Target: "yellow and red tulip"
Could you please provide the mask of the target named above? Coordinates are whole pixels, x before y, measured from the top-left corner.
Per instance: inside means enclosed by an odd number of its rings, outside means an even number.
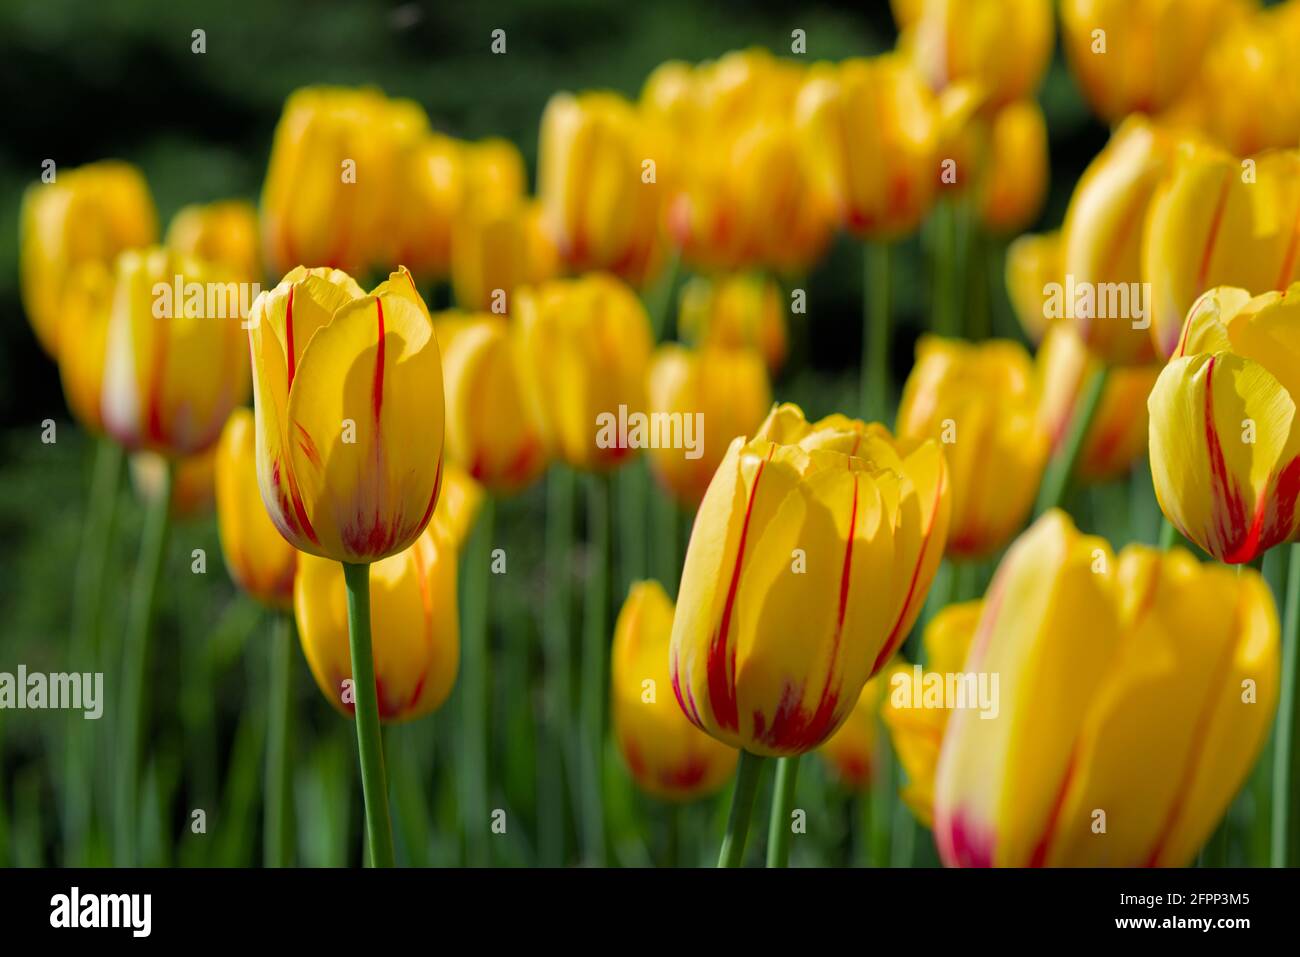
[[[787,350],[786,306],[780,286],[774,281],[759,274],[744,273],[710,277],[696,276],[687,281],[680,292],[678,326],[684,337],[701,348],[714,349],[755,349],[762,355],[771,374],[776,375],[784,364]]]

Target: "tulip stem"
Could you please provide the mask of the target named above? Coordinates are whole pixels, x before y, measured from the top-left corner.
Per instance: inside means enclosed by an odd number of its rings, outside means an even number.
[[[1062,507],[1068,487],[1093,419],[1099,407],[1108,375],[1107,366],[1101,365],[1090,377],[1076,407],[1063,443],[1059,446],[1048,467],[1041,484],[1035,514],[1040,515],[1053,508]]]
[[[289,867],[291,860],[289,819],[291,802],[290,775],[290,731],[292,712],[293,666],[295,629],[292,612],[282,611],[274,616],[270,646],[267,745],[267,774],[263,858],[265,868]]]
[[[1164,517],[1162,520],[1159,539],[1159,548],[1166,551],[1173,547],[1177,543],[1179,536],[1177,530],[1168,518]]]
[[[371,635],[369,564],[342,563],[346,583],[355,719],[371,867],[392,867],[395,863],[378,708]]]
[[[1300,544],[1293,544],[1290,549],[1282,628],[1283,647],[1280,696],[1275,727],[1270,865],[1274,867],[1295,866],[1300,863],[1299,844],[1295,802],[1300,795],[1300,748],[1296,745],[1300,734],[1300,708],[1297,701],[1297,673],[1300,669],[1300,550]]]
[[[462,614],[464,646],[461,685],[463,766],[461,770],[462,825],[465,830],[467,857],[470,867],[487,865],[488,786],[487,782],[489,617],[488,585],[495,514],[495,502],[488,496],[484,500],[477,522],[465,551]]]
[[[776,782],[769,823],[767,855],[767,868],[783,868],[788,866],[789,850],[792,828],[790,819],[793,806],[800,754],[780,758],[777,767]]]
[[[604,709],[607,676],[605,662],[610,637],[606,624],[609,583],[609,476],[590,476],[587,486],[588,526],[588,546],[585,590],[580,713],[582,725],[582,806],[581,819],[585,857],[589,864],[600,865],[605,861],[603,793]]]
[[[161,485],[148,505],[134,581],[125,640],[119,740],[121,749],[117,770],[117,799],[115,807],[115,844],[114,861],[117,866],[132,866],[137,860],[138,845],[136,831],[139,819],[138,797],[141,736],[145,702],[150,636],[155,610],[157,586],[166,549],[174,466],[169,460],[163,473]]]
[[[758,782],[765,758],[741,749],[737,767],[736,778],[727,826],[721,847],[718,864],[718,868],[736,868],[742,865]]]
[[[571,586],[570,576],[573,566],[574,472],[558,463],[551,468],[547,478],[545,544],[546,566],[543,616],[544,688],[543,707],[544,715],[542,739],[546,749],[538,761],[538,858],[544,866],[557,867],[563,865],[566,837],[565,789],[562,770],[571,763],[566,744],[572,740],[570,729],[573,710],[571,694],[572,653],[570,640]]]
[[[863,349],[861,365],[860,401],[863,417],[873,421],[887,418],[890,389],[889,376],[890,320],[891,300],[890,275],[891,245],[884,240],[864,243],[863,298]]]

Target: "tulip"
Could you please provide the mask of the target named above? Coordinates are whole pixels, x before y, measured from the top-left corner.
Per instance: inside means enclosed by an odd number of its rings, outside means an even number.
[[[232,200],[184,207],[174,216],[167,230],[166,243],[168,248],[181,255],[194,257],[216,265],[245,282],[255,282],[262,272],[256,209],[248,202]]]
[[[934,835],[942,860],[951,866],[1186,866],[1222,817],[1262,747],[1277,700],[1279,626],[1273,600],[1259,573],[1198,564],[1184,549],[1162,552],[1134,544],[1115,557],[1105,541],[1078,533],[1064,513],[1052,510],[1015,543],[1000,565],[978,618],[964,615],[969,647],[961,673],[999,677],[995,721],[971,707],[953,707],[944,724],[933,786]]]
[[[413,274],[420,279],[445,277],[450,271],[452,223],[462,204],[463,188],[464,143],[434,132],[419,138],[405,153],[401,162],[402,201],[396,209],[394,227],[398,240],[393,259],[406,263]]]
[[[732,439],[755,432],[771,407],[771,391],[762,358],[752,351],[692,350],[673,343],[659,348],[652,360],[648,380],[649,414],[680,417],[681,435],[684,441],[689,431],[692,444],[650,449],[651,465],[658,479],[681,502],[691,508],[699,504]]]
[[[977,201],[979,214],[985,227],[994,233],[1005,234],[1020,231],[1037,217],[1045,198],[1049,171],[1047,127],[1041,108],[1033,100],[1021,100],[1004,107],[992,117],[988,152],[981,175]]]
[[[256,427],[253,412],[242,408],[234,411],[227,421],[216,449],[215,486],[221,547],[227,569],[237,585],[264,605],[284,609],[291,607],[298,552],[279,533],[271,522],[261,499],[256,476]]]
[[[230,302],[225,275],[204,263],[157,248],[124,252],[117,260],[113,297],[107,321],[101,407],[104,430],[130,451],[145,449],[175,458],[202,452],[216,443],[228,415],[246,398],[249,384],[248,359],[237,304]]]
[[[755,349],[763,356],[769,372],[775,376],[784,364],[787,351],[786,308],[780,287],[773,281],[755,273],[714,277],[694,276],[684,284],[679,295],[679,329],[686,338],[702,349]]]
[[[616,425],[624,413],[644,412],[646,374],[653,344],[646,312],[632,290],[609,275],[595,274],[573,280],[555,280],[516,291],[515,300],[524,368],[525,399],[535,411],[548,454],[580,470],[605,472],[623,463],[635,452]]]
[[[913,441],[940,440],[952,478],[952,526],[947,540],[948,554],[956,558],[974,558],[995,552],[1019,529],[1027,517],[1043,474],[1050,441],[1038,420],[1032,361],[1018,343],[996,340],[976,345],[926,335],[918,342],[916,363],[905,384],[898,416],[899,438]]]
[[[462,549],[475,522],[477,516],[484,503],[485,492],[481,486],[462,469],[450,462],[445,467],[438,505],[430,522],[440,524],[446,536],[458,550]]]
[[[270,517],[283,536],[299,550],[350,564],[370,563],[409,548],[428,522],[437,500],[442,468],[444,404],[441,359],[429,314],[404,266],[366,296],[350,276],[338,270],[296,268],[255,301],[249,320],[253,360],[259,484]]]
[[[1300,82],[1291,68],[1290,53],[1300,39],[1300,16],[1295,5],[1284,5],[1236,19],[1218,38],[1205,58],[1200,89],[1204,104],[1208,132],[1235,155],[1249,155],[1268,148],[1293,147],[1300,138]]]
[[[866,682],[859,696],[857,704],[843,724],[819,749],[819,753],[828,762],[843,785],[854,792],[865,792],[873,785],[879,761],[879,726],[881,705],[887,691],[890,669],[885,669]]]
[[[1267,153],[1246,162],[1207,146],[1190,146],[1180,151],[1171,171],[1156,190],[1148,210],[1143,243],[1143,272],[1151,283],[1150,332],[1158,352],[1167,358],[1175,353],[1185,318],[1200,294],[1216,286],[1239,286],[1256,293],[1283,289],[1300,277],[1300,229],[1300,151],[1291,150]]]
[[[447,408],[446,448],[449,461],[463,467],[470,477],[497,493],[515,492],[531,484],[545,468],[546,456],[533,410],[524,400],[518,335],[497,318],[483,314],[466,322],[449,338],[443,339],[445,384]]]
[[[91,261],[77,266],[68,277],[61,299],[60,334],[77,347],[62,350],[58,357],[59,371],[66,401],[72,414],[87,431],[98,436],[103,434],[103,390],[108,341],[109,318],[113,308],[115,287],[114,265]]]
[[[611,710],[615,741],[637,785],[651,795],[669,800],[685,801],[716,792],[733,773],[738,753],[695,728],[666,693],[670,683],[667,661],[675,606],[657,581],[634,582],[616,621],[611,658]]]
[[[130,455],[129,466],[132,483],[140,500],[148,506],[163,496],[167,497],[167,507],[172,520],[193,520],[209,512],[213,504],[215,495],[215,469],[216,445],[170,464],[165,457],[153,452],[143,451]],[[173,473],[169,485],[165,474],[170,467]]]
[[[1284,293],[1271,292],[1252,298],[1242,289],[1219,288],[1204,294],[1191,311],[1175,354],[1158,378],[1149,398],[1151,467],[1156,494],[1165,515],[1187,537],[1216,558],[1227,563],[1249,563],[1275,544],[1300,538],[1300,518],[1295,511],[1300,488],[1300,431],[1293,422],[1300,380],[1291,356],[1292,327],[1300,320],[1300,286],[1293,285]]]
[[[461,308],[503,314],[509,312],[510,298],[515,288],[525,283],[536,283],[552,277],[556,271],[555,251],[540,222],[540,207],[520,200],[470,204],[457,215],[453,226],[451,265],[452,283],[457,303]]]
[[[1012,241],[1007,248],[1005,270],[1007,294],[1023,331],[1032,342],[1040,342],[1051,325],[1048,315],[1049,284],[1061,282],[1063,274],[1061,263],[1061,239],[1059,231],[1042,234],[1025,234]]]
[[[58,357],[64,292],[72,274],[83,263],[97,263],[110,268],[119,251],[150,245],[157,240],[157,216],[145,179],[135,167],[120,162],[107,161],[59,172],[51,182],[32,186],[24,193],[20,215],[19,261],[20,284],[24,308],[43,349],[52,357]]]

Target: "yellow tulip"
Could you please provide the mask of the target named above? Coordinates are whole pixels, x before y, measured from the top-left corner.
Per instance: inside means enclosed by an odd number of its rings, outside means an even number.
[[[398,204],[393,225],[398,240],[394,253],[394,260],[406,263],[413,274],[422,279],[440,279],[449,273],[451,260],[451,236],[454,218],[461,207],[463,195],[464,144],[450,137],[434,132],[418,138],[401,159],[402,202]]]
[[[457,303],[463,309],[504,314],[510,312],[510,299],[516,287],[525,283],[538,283],[555,275],[555,253],[540,223],[540,206],[519,200],[471,203],[457,215],[453,224],[451,266],[452,283]]]
[[[933,779],[934,834],[941,858],[950,866],[1186,866],[1226,811],[1267,736],[1277,697],[1279,628],[1272,596],[1258,573],[1200,564],[1181,548],[1163,552],[1135,544],[1115,557],[1105,541],[1078,533],[1063,512],[1051,511],[1022,536],[1004,558],[978,616],[964,615],[969,651],[959,673],[997,679],[996,720],[985,720],[983,708],[957,707],[936,718],[943,735]],[[924,768],[912,780],[926,780]]]
[[[472,478],[464,470],[452,463],[448,463],[444,469],[443,482],[431,522],[440,525],[448,538],[458,550],[462,548],[474,524],[485,497],[485,492],[482,486]]]
[[[1266,148],[1293,147],[1300,138],[1300,81],[1291,65],[1291,52],[1300,38],[1300,14],[1292,3],[1239,18],[1211,47],[1205,59],[1200,90],[1204,102],[1208,131],[1235,155],[1250,155]]]
[[[638,786],[653,796],[680,801],[704,796],[721,789],[734,770],[738,756],[736,750],[719,743],[693,726],[684,716],[668,692],[671,680],[667,665],[675,605],[657,581],[634,582],[616,621],[611,658],[611,717],[615,739],[626,764]]]
[[[1006,251],[1005,277],[1008,296],[1022,328],[1029,339],[1036,343],[1041,341],[1051,325],[1047,310],[1049,284],[1062,282],[1063,275],[1061,256],[1061,234],[1055,231],[1042,234],[1024,234],[1010,243]]]
[[[899,444],[881,427],[834,416],[810,426],[796,405],[776,406],[752,439],[734,439],[699,508],[687,552],[674,624],[669,664],[679,705],[694,724],[725,743],[761,755],[797,755],[820,745],[842,724],[857,703],[863,685],[893,654],[920,610],[942,553],[948,522],[948,478],[938,443]]]
[[[1217,286],[1240,286],[1256,293],[1284,289],[1300,275],[1300,150],[1268,152],[1246,162],[1208,146],[1189,146],[1179,151],[1176,161],[1150,202],[1144,235],[1143,272],[1151,284],[1151,335],[1161,356],[1173,355],[1188,311],[1203,292]]]
[[[202,205],[186,206],[176,213],[168,227],[165,241],[168,248],[179,254],[193,257],[215,264],[243,282],[255,282],[261,275],[261,258],[259,248],[257,213],[252,205],[244,201],[232,200]]]
[[[258,488],[256,465],[256,430],[254,414],[242,407],[234,411],[228,420],[216,448],[215,481],[218,527],[224,561],[233,581],[247,593],[269,607],[288,609],[291,605],[298,552],[279,533],[269,519]]]
[[[917,442],[929,439],[941,442],[952,480],[952,527],[947,540],[948,554],[960,558],[984,557],[1002,546],[1022,526],[1033,504],[1047,460],[1049,440],[1037,417],[1036,391],[1032,361],[1020,344],[999,339],[976,345],[924,335],[918,344],[916,363],[905,384],[898,416],[899,437]]]
[[[366,296],[352,278],[339,270],[298,268],[288,273],[277,287],[260,295],[252,308],[249,336],[253,358],[259,484],[270,518],[287,540],[302,551],[355,565],[375,561],[408,548],[428,523],[438,497],[443,465],[444,397],[440,356],[429,313],[404,266]]]
[[[173,457],[182,457],[206,450],[216,442],[228,415],[247,398],[249,383],[248,354],[237,302],[231,302],[229,276],[200,261],[178,256],[160,247],[121,253],[116,264],[114,289],[106,327],[101,408],[105,431],[132,452],[145,449]]]
[[[636,451],[618,424],[632,413],[644,414],[646,375],[653,346],[648,318],[637,295],[613,276],[598,273],[572,280],[555,280],[516,291],[515,299],[524,371],[524,396],[535,412],[547,454],[581,470],[604,471],[622,464]]]
[[[880,717],[881,704],[887,690],[891,668],[887,668],[867,681],[851,714],[834,734],[820,747],[819,752],[831,766],[843,785],[852,791],[867,791],[874,782],[879,761]]]
[[[685,505],[693,507],[699,504],[732,439],[754,433],[771,408],[771,391],[763,360],[755,351],[708,350],[694,351],[674,343],[661,347],[651,360],[647,386],[650,415],[680,416],[680,435],[685,439],[690,432],[691,444],[650,449],[651,465],[660,482]]]
[[[701,348],[718,349],[755,349],[763,356],[770,374],[776,375],[785,362],[787,350],[786,306],[781,288],[775,281],[758,274],[746,273],[713,277],[694,276],[684,284],[679,295],[679,329],[687,339]]]
[[[125,163],[106,161],[58,172],[52,182],[30,186],[24,194],[20,214],[19,267],[21,293],[25,311],[44,351],[57,358],[65,288],[78,266],[89,262],[111,267],[119,251],[151,245],[157,240],[158,224],[153,202],[143,177],[136,168]]]
[[[1151,466],[1155,491],[1165,515],[1185,536],[1222,562],[1248,563],[1276,544],[1300,538],[1300,516],[1296,511],[1300,488],[1300,431],[1296,422],[1296,397],[1300,395],[1300,370],[1292,344],[1300,325],[1300,285],[1292,285],[1285,293],[1269,292],[1253,298],[1242,289],[1220,288],[1208,292],[1194,305],[1173,358],[1160,374],[1149,397]]]
[[[203,451],[180,459],[174,463],[169,490],[168,510],[171,517],[177,520],[192,520],[207,514],[213,505],[215,491],[216,445]],[[129,469],[133,487],[142,502],[151,504],[161,495],[168,465],[167,458],[153,452],[141,451],[130,455]]]
[[[379,718],[384,722],[401,722],[430,714],[446,700],[454,683],[459,663],[459,628],[457,604],[457,550],[440,522],[431,522],[406,549],[371,564],[369,576],[371,634]],[[343,569],[339,563],[304,553],[300,558],[293,599],[294,612],[305,657],[322,694],[343,714],[352,715],[355,698],[349,640],[347,596]]]
[[[115,285],[114,265],[91,261],[78,265],[67,278],[61,300],[60,336],[76,346],[61,350],[57,358],[64,394],[70,411],[87,431],[97,435],[103,432],[103,390],[109,318],[113,305]]]
[[[1126,474],[1147,449],[1148,421],[1145,404],[1160,371],[1159,366],[1151,365],[1115,368],[1107,377],[1102,394],[1074,468],[1074,475],[1082,481],[1101,482]],[[1055,448],[1065,441],[1079,400],[1091,376],[1099,370],[1101,362],[1087,350],[1075,327],[1059,322],[1050,328],[1038,351],[1036,365],[1040,396],[1039,417]]]
[[[1037,217],[1046,195],[1049,171],[1047,126],[1041,109],[1034,100],[1020,100],[1003,107],[990,120],[989,149],[979,176],[977,207],[982,222],[991,232],[1005,234],[1020,231]]]
[[[525,402],[518,335],[499,318],[481,314],[460,324],[451,337],[442,340],[447,411],[446,446],[448,460],[463,467],[471,477],[498,493],[517,491],[532,483],[546,466],[546,457],[533,409]]]
[[[820,63],[812,68],[796,105],[796,122],[807,150],[815,183],[831,204],[840,222],[856,235],[874,238],[892,238],[914,231],[931,206],[938,177],[936,149],[938,130],[937,104],[918,73],[899,55],[889,54],[870,59],[851,59],[836,65]]]

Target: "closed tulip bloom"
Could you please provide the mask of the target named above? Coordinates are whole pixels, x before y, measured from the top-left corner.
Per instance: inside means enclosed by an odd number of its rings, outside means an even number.
[[[53,182],[33,185],[24,193],[20,214],[19,263],[20,285],[24,309],[44,351],[57,358],[64,293],[72,273],[83,263],[98,263],[110,268],[121,251],[150,245],[157,241],[158,225],[154,205],[144,178],[136,168],[121,162],[106,161],[58,172]]]
[[[486,494],[482,486],[464,470],[453,463],[448,463],[444,469],[443,482],[431,522],[440,524],[447,537],[458,550],[462,548],[476,520]]]
[[[683,715],[669,692],[671,679],[667,665],[675,605],[657,581],[634,582],[616,621],[611,658],[611,718],[616,742],[626,764],[638,786],[651,795],[678,802],[709,795],[722,787],[735,769],[738,753],[695,728]]]
[[[525,398],[535,412],[547,454],[581,470],[606,471],[627,461],[637,451],[621,432],[618,422],[633,413],[644,413],[646,375],[653,346],[648,318],[638,296],[622,282],[607,274],[592,274],[578,279],[556,280],[517,290],[515,299],[524,371]]]
[[[897,54],[888,54],[873,58],[846,60],[836,65],[818,64],[812,68],[796,105],[796,122],[802,132],[814,180],[844,226],[858,236],[874,238],[894,238],[914,231],[931,206],[938,177],[936,152],[938,117],[936,102],[917,72]]]
[[[182,255],[188,255],[217,265],[244,282],[255,282],[261,275],[262,261],[259,248],[257,212],[251,204],[243,201],[231,200],[202,205],[188,205],[177,212],[169,225],[166,236],[167,247]]]
[[[1200,93],[1204,101],[1208,130],[1223,146],[1236,155],[1249,155],[1268,148],[1293,147],[1300,138],[1300,81],[1292,68],[1291,53],[1300,37],[1300,15],[1294,5],[1284,5],[1239,18],[1211,47],[1204,64]]]
[[[1023,234],[1010,243],[1006,251],[1005,278],[1008,296],[1023,331],[1032,342],[1040,342],[1052,324],[1048,316],[1049,283],[1061,283],[1063,276],[1061,257],[1061,235],[1059,231],[1040,234]]]
[[[831,766],[842,785],[855,792],[867,791],[874,783],[880,756],[880,712],[882,701],[887,694],[889,677],[893,669],[887,668],[868,680],[860,693],[857,704],[843,724],[819,749],[819,753]]]
[[[1115,558],[1105,541],[1078,533],[1063,512],[1050,511],[1016,542],[999,567],[975,626],[962,672],[999,676],[996,719],[986,720],[980,709],[954,708],[944,730],[934,785],[934,835],[942,860],[952,866],[1186,866],[1213,831],[1250,769],[1268,733],[1277,698],[1279,627],[1273,600],[1259,573],[1200,564],[1182,548],[1164,552],[1135,544]]]
[[[77,266],[67,279],[61,301],[60,333],[77,347],[62,350],[57,358],[65,399],[72,414],[87,431],[97,435],[103,433],[103,388],[108,342],[109,315],[113,307],[115,284],[114,265],[91,261]]]
[[[130,451],[149,450],[171,457],[185,457],[215,445],[229,413],[246,399],[249,387],[248,355],[238,307],[227,295],[226,274],[206,264],[157,247],[122,253],[117,260],[113,295],[108,317],[101,406],[105,431]]]
[[[448,275],[451,267],[451,236],[454,218],[460,209],[464,191],[462,187],[463,144],[451,137],[432,132],[419,138],[405,152],[401,161],[401,176],[403,199],[396,212],[394,226],[398,239],[395,255],[396,261],[404,262],[415,276],[421,279],[437,279]]]
[[[752,434],[765,419],[772,402],[767,372],[761,356],[751,350],[691,350],[675,343],[662,346],[652,358],[648,380],[649,413],[676,417],[681,429],[674,427],[674,435],[681,435],[683,442],[649,449],[651,464],[658,479],[678,500],[691,507],[698,505],[734,437]],[[690,445],[684,441],[689,431]]]
[[[452,282],[457,304],[465,310],[491,311],[499,315],[509,313],[511,296],[516,287],[525,283],[535,283],[553,277],[556,263],[549,239],[539,226],[540,210],[536,205],[517,199],[470,204],[456,215],[452,237]]]
[[[829,738],[854,709],[864,683],[884,665],[908,631],[932,581],[947,530],[948,484],[942,455],[935,441],[912,447],[895,443],[883,428],[835,416],[810,426],[796,406],[777,406],[753,437],[734,439],[701,504],[687,549],[668,665],[680,708],[693,723],[724,743],[761,755],[801,755]]]
[[[1160,372],[1160,366],[1151,365],[1116,368],[1107,377],[1098,407],[1094,414],[1074,468],[1074,475],[1082,481],[1101,482],[1124,475],[1147,448],[1148,422],[1146,402]],[[1090,378],[1100,367],[1100,361],[1087,350],[1077,330],[1071,324],[1059,323],[1051,327],[1037,352],[1036,363],[1040,395],[1040,420],[1056,449],[1066,440],[1077,404]]]
[[[459,629],[457,599],[457,550],[440,522],[431,522],[405,550],[372,563],[369,574],[371,637],[379,718],[384,723],[402,722],[427,715],[442,705],[454,684],[459,662]],[[353,685],[344,572],[339,563],[303,553],[295,580],[293,606],[304,655],[320,690],[335,708],[347,716],[353,714],[355,690]]]
[[[1295,511],[1300,490],[1300,432],[1295,421],[1296,396],[1300,394],[1300,369],[1292,349],[1300,323],[1300,285],[1293,285],[1284,293],[1271,292],[1252,298],[1242,289],[1220,288],[1206,293],[1191,310],[1175,355],[1161,372],[1149,399],[1151,468],[1155,490],[1164,514],[1185,536],[1219,560],[1230,563],[1250,562],[1274,545],[1300,537],[1300,515]]]
[[[177,460],[172,465],[171,483],[168,487],[169,500],[168,507],[171,518],[182,521],[195,520],[211,511],[215,495],[216,445],[206,450]],[[130,455],[129,470],[133,486],[139,499],[146,504],[156,501],[163,491],[168,464],[166,457],[153,452],[141,451]]]
[[[1200,294],[1216,286],[1239,286],[1256,293],[1283,289],[1300,277],[1300,228],[1300,151],[1292,150],[1266,153],[1246,162],[1208,146],[1188,147],[1180,151],[1174,166],[1153,197],[1147,215],[1143,253],[1143,272],[1151,284],[1151,334],[1159,354],[1168,357],[1176,351],[1184,319]]]
[[[443,342],[445,387],[447,407],[446,446],[448,459],[464,468],[469,476],[498,493],[515,492],[532,483],[546,466],[545,452],[533,409],[525,400],[522,363],[517,333],[498,318],[482,314],[460,325],[456,332]]]
[[[261,498],[257,480],[255,417],[251,410],[241,408],[234,411],[225,426],[215,452],[215,485],[218,526],[223,557],[231,577],[242,590],[268,607],[291,608],[298,551],[283,538],[271,522]]]
[[[271,520],[290,543],[308,553],[359,565],[401,552],[412,544],[429,521],[437,501],[443,465],[444,397],[440,355],[431,319],[409,273],[402,267],[367,296],[346,272],[298,267],[253,303],[249,335],[253,360],[259,484]]]
[[[686,338],[699,347],[711,349],[756,350],[762,355],[770,373],[775,376],[783,366],[787,354],[786,303],[780,286],[771,279],[755,272],[708,277],[694,276],[684,284],[679,295],[679,329]]]
[[[1048,142],[1046,122],[1041,109],[1034,100],[1020,100],[1006,106],[997,112],[990,122],[989,149],[981,175],[978,196],[979,215],[986,228],[997,234],[1015,233],[1027,226],[1038,216],[1046,195],[1049,173]]]
[[[976,345],[927,335],[918,342],[916,363],[905,384],[898,416],[899,437],[915,441],[930,439],[941,442],[952,480],[952,524],[948,539],[948,554],[960,558],[974,558],[995,552],[1018,530],[1028,516],[1041,480],[1049,449],[1049,438],[1039,421],[1033,362],[1019,343],[997,340]]]

